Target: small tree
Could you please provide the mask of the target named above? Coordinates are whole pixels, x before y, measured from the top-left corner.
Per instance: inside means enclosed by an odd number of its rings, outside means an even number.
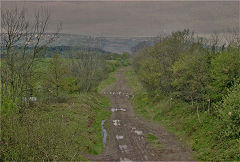
[[[211,97],[215,100],[213,101],[217,101],[221,100],[222,96],[226,95],[227,91],[227,89],[232,87],[236,79],[240,78],[240,53],[238,49],[229,47],[229,49],[220,53],[212,60],[211,67],[211,71],[212,81],[210,86],[211,88]]]
[[[1,67],[1,84],[2,102],[7,102],[11,100],[15,102],[17,101],[21,102],[24,95],[28,99],[33,91],[32,81],[34,77],[35,73],[33,68],[35,63],[38,59],[43,49],[55,40],[60,29],[60,27],[57,28],[57,32],[53,34],[47,34],[47,28],[49,23],[50,15],[50,11],[46,8],[42,8],[35,12],[33,22],[26,18],[27,13],[24,9],[20,10],[16,9],[8,9],[1,11],[1,25],[3,33],[1,33],[2,42],[1,43],[1,58],[2,62]]]
[[[192,102],[192,106],[195,102],[202,103],[207,103],[208,98],[207,89],[208,88],[206,88],[210,81],[209,70],[210,70],[209,55],[203,52],[192,52],[194,53],[185,52],[184,56],[174,63],[173,68],[173,75],[174,79],[172,83],[175,89],[175,94],[183,100]]]
[[[220,126],[224,129],[222,130],[224,130],[220,136],[222,136],[233,139],[239,139],[240,133],[240,107],[239,109],[240,101],[240,84],[238,83],[237,83],[230,89],[228,89],[228,93],[225,97],[224,95],[222,102],[217,103],[215,106],[218,112],[218,115],[222,121],[223,125]]]
[[[64,87],[64,79],[68,72],[67,66],[64,66],[64,63],[62,59],[61,59],[59,54],[54,54],[49,62],[48,70],[46,74],[46,80],[48,81],[47,83],[48,91],[55,94],[58,98],[60,89]]]

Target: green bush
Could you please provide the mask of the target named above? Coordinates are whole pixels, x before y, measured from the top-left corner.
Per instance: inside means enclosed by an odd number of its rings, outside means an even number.
[[[212,83],[210,84],[211,88],[211,98],[216,101],[220,101],[223,96],[227,94],[227,89],[232,87],[234,83],[237,78],[240,78],[240,53],[238,49],[232,49],[229,47],[230,49],[226,51],[224,51],[218,54],[217,55],[212,61],[211,73]]]
[[[209,76],[210,64],[208,63],[209,55],[203,52],[196,52],[190,53],[186,52],[179,60],[174,63],[173,67],[173,71],[174,79],[172,83],[175,89],[176,90],[172,93],[177,97],[181,99],[186,101],[197,102],[206,102],[207,98],[207,87],[210,81]]]
[[[220,118],[223,124],[222,127],[223,131],[221,134],[222,136],[234,139],[240,139],[240,84],[236,84],[229,93],[229,94],[223,97],[223,101],[217,104],[216,103],[216,108],[218,111],[218,115]]]
[[[0,112],[2,116],[9,115],[11,115],[17,112],[18,111],[18,107],[16,103],[17,102],[15,102],[11,100],[6,100],[6,98],[4,98],[1,96],[0,95],[1,99],[1,107]]]

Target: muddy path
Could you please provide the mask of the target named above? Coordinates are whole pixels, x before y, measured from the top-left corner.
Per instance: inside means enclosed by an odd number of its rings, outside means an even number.
[[[148,122],[143,119],[135,114],[133,107],[131,104],[131,100],[134,94],[131,91],[124,77],[124,69],[119,70],[121,71],[116,72],[116,80],[115,84],[104,89],[102,93],[110,99],[111,105],[109,109],[112,113],[111,119],[105,122],[106,127],[107,131],[107,139],[103,153],[101,155],[93,156],[88,157],[89,160],[100,161],[158,161],[162,160],[166,161],[179,160],[193,160],[189,149],[184,146],[175,136],[159,124]],[[162,147],[157,149],[152,147],[151,146],[146,139],[146,134],[152,134],[158,137]]]

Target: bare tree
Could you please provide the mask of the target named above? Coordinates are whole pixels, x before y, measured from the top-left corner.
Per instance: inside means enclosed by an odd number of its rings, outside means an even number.
[[[46,79],[48,83],[46,84],[51,84],[54,89],[54,93],[58,98],[59,94],[59,89],[62,88],[63,84],[63,80],[67,73],[68,73],[67,68],[65,68],[64,63],[62,59],[59,54],[54,54],[56,55],[53,55],[51,60],[49,62],[48,73],[44,75],[46,75]],[[51,91],[50,88],[49,91]]]
[[[61,25],[57,26],[56,32],[52,34],[47,34],[47,29],[49,24],[50,16],[50,12],[48,8],[43,7],[36,11],[34,17],[32,21],[27,18],[26,19],[27,13],[24,9],[19,10],[19,8],[2,10],[1,15],[1,25],[3,33],[0,34],[2,39],[1,44],[1,57],[2,61],[1,66],[1,90],[3,99],[8,100],[17,101],[22,101],[24,95],[27,99],[33,93],[32,80],[34,76],[34,71],[33,66],[40,56],[42,50],[56,39],[59,32],[61,28]]]
[[[103,47],[101,38],[94,39],[93,37],[89,36],[88,35],[86,42],[86,46],[82,52],[78,52],[76,53],[70,52],[69,57],[69,67],[72,74],[71,75],[76,78],[78,85],[79,92],[86,92],[91,90],[95,85],[98,81],[98,77],[102,75],[100,71],[105,68],[104,67],[104,62],[99,54],[96,53],[98,52],[97,50],[102,48]],[[90,51],[90,47],[95,47],[96,51]],[[95,42],[95,46],[94,45]]]
[[[227,45],[234,46],[240,46],[240,33],[239,28],[234,28],[226,30],[224,34],[223,33],[223,37],[225,40]]]

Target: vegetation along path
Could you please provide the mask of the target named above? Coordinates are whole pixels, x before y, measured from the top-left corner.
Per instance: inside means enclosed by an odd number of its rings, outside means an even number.
[[[107,139],[103,153],[101,155],[93,156],[89,157],[89,159],[99,161],[139,161],[162,160],[193,160],[189,149],[182,144],[173,134],[166,130],[163,126],[148,122],[142,119],[135,114],[131,101],[134,96],[129,87],[124,77],[124,73],[125,69],[124,68],[116,72],[116,82],[112,85],[105,88],[102,93],[110,99],[111,105],[109,109],[113,113],[109,121],[105,122],[105,126],[107,130]]]

